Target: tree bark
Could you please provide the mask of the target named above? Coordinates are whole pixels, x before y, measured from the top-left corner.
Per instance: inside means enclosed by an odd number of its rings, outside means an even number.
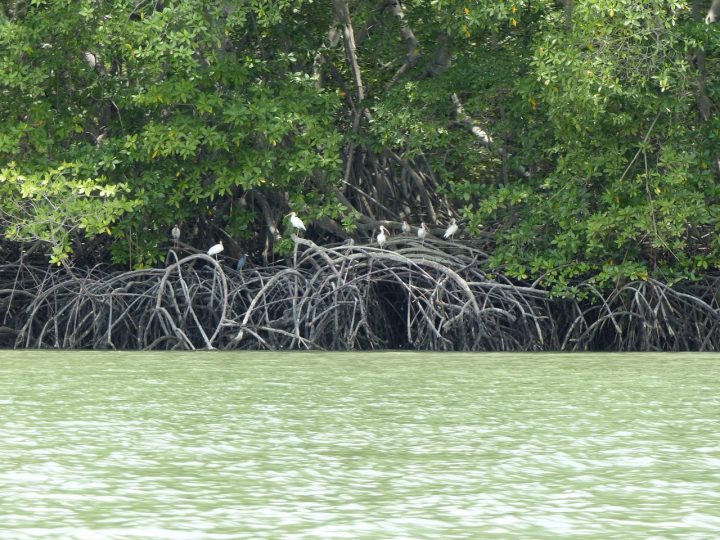
[[[358,109],[362,108],[362,104],[365,98],[365,89],[362,81],[362,77],[357,55],[357,51],[352,23],[349,10],[348,0],[333,0],[333,7],[335,16],[343,26],[343,36],[346,55],[347,60],[352,72],[356,88],[356,92],[358,105]]]
[[[400,31],[407,48],[406,59],[403,65],[396,72],[386,87],[391,88],[403,74],[416,65],[420,57],[419,46],[417,38],[405,19],[404,12],[398,0],[391,0],[388,5],[390,11],[400,23]]]
[[[706,83],[705,52],[699,48],[695,52],[695,64],[698,72],[697,89],[697,93],[696,100],[700,116],[703,121],[709,121],[711,114],[712,103],[707,92]],[[697,21],[702,21],[702,11],[701,0],[693,0],[692,7],[692,11],[693,19]],[[714,0],[713,5],[717,4],[720,10],[720,0]],[[712,5],[706,17],[710,17],[713,11]]]

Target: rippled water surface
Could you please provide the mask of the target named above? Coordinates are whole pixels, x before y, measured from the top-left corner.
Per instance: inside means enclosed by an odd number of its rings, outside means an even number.
[[[363,354],[127,353],[25,352],[0,351],[0,538],[155,539],[270,539],[637,538],[720,539],[720,355],[477,355],[389,353]]]

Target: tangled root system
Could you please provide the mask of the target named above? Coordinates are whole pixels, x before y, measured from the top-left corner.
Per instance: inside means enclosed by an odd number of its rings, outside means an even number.
[[[20,262],[0,268],[0,344],[8,347],[43,348],[178,350],[213,349],[307,349],[346,350],[393,349],[481,351],[595,350],[641,351],[717,350],[720,345],[720,311],[713,293],[717,284],[710,280],[672,287],[653,280],[631,282],[605,295],[585,284],[590,299],[581,302],[552,298],[547,291],[531,286],[521,286],[498,274],[486,273],[487,254],[467,244],[395,237],[384,248],[349,244],[323,246],[295,237],[295,250],[284,266],[256,267],[235,271],[203,253],[180,258],[170,250],[166,268],[113,272],[97,267],[86,271],[36,268]]]

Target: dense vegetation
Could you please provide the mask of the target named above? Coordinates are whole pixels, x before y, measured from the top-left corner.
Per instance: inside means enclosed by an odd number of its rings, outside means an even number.
[[[203,250],[222,238],[230,258],[245,252],[264,263],[293,248],[286,214],[294,209],[310,224],[307,236],[320,244],[352,238],[365,243],[380,223],[399,233],[399,222],[443,224],[454,216],[462,223],[461,236],[475,239],[490,255],[485,268],[562,293],[580,293],[583,281],[606,291],[632,279],[689,280],[720,266],[720,243],[716,235],[720,205],[720,24],[704,24],[710,1],[631,0],[356,0],[9,0],[0,4],[0,211],[3,260],[16,260],[21,248],[41,253],[52,262],[86,266],[103,261],[142,269],[164,261],[173,224],[180,224],[183,245]]]

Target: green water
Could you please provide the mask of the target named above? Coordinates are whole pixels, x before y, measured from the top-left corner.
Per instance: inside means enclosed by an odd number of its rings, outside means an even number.
[[[720,539],[720,355],[482,355],[387,353],[370,354],[120,353],[28,352],[0,351],[0,538],[83,539],[266,539],[645,538]]]

